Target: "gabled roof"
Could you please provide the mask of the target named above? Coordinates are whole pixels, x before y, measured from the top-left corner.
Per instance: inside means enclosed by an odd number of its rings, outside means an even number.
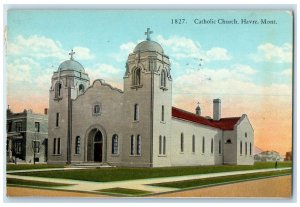
[[[199,124],[200,124],[212,127],[217,128],[224,130],[233,130],[235,125],[240,119],[242,117],[236,117],[222,118],[218,121],[214,121],[213,119],[203,117],[181,109],[174,107],[172,107],[172,118],[176,118],[184,120],[193,122]]]

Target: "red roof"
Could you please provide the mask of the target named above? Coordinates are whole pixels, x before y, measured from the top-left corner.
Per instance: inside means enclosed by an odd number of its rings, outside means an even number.
[[[206,118],[181,109],[175,108],[177,107],[172,107],[172,117],[181,119],[204,125],[210,126],[211,127],[218,128],[224,130],[233,130],[235,125],[241,117],[234,117],[226,118],[222,118],[218,121],[214,121],[213,119]]]

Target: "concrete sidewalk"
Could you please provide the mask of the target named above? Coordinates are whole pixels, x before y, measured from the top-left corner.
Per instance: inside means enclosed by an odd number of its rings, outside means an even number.
[[[208,178],[235,175],[264,172],[279,171],[284,170],[291,169],[291,167],[287,167],[289,168],[265,169],[255,170],[237,171],[203,174],[192,175],[169,177],[155,178],[132,180],[119,181],[107,182],[97,182],[74,180],[69,179],[51,178],[38,177],[15,175],[11,174],[7,174],[7,178],[15,178],[17,179],[28,180],[46,182],[60,183],[69,184],[73,184],[70,186],[51,187],[51,189],[61,189],[65,190],[74,191],[94,192],[97,190],[120,187],[120,188],[124,188],[148,191],[155,193],[170,192],[179,189],[173,188],[162,187],[156,186],[150,186],[149,184],[180,181],[189,180]]]

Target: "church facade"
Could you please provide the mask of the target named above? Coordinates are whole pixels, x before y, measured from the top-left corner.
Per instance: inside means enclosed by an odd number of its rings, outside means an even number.
[[[126,69],[124,77],[124,87],[123,91],[114,87],[100,79],[91,83],[89,78],[82,65],[73,58],[74,52],[70,52],[71,58],[61,63],[57,71],[53,73],[49,97],[48,138],[48,164],[65,163],[72,164],[93,162],[106,164],[114,166],[145,167],[186,166],[203,165],[220,165],[224,164],[241,165],[251,165],[255,162],[253,153],[254,145],[254,131],[246,114],[239,117],[221,118],[221,99],[213,99],[213,118],[202,117],[199,104],[194,114],[172,106],[172,80],[170,62],[161,45],[150,39],[150,31],[146,30],[147,39],[139,43],[129,55],[126,64]]]

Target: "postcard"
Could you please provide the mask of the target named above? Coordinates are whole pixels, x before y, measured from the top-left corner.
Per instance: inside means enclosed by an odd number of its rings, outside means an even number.
[[[221,198],[292,198],[292,183],[293,67],[294,15],[292,10],[79,10],[32,10],[12,9],[7,11],[7,25],[5,46],[7,103],[6,160],[6,193],[9,198],[30,196],[34,198],[42,197],[135,198]]]

